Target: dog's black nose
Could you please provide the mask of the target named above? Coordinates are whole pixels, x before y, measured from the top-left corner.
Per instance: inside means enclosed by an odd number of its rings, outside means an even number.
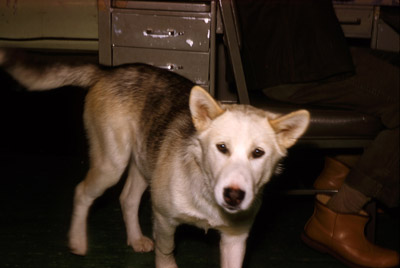
[[[242,202],[245,196],[245,192],[238,188],[228,187],[226,188],[224,188],[224,194],[223,192],[224,200],[229,206],[236,207]]]

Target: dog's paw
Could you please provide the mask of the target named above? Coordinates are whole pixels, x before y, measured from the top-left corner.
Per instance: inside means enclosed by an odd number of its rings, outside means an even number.
[[[152,239],[148,238],[149,237],[142,236],[141,238],[130,243],[127,244],[131,246],[135,252],[141,252],[141,253],[153,251],[154,249],[154,243]]]
[[[86,255],[87,251],[87,243],[81,239],[76,240],[74,239],[70,239],[69,244],[70,252],[74,254],[83,256]]]

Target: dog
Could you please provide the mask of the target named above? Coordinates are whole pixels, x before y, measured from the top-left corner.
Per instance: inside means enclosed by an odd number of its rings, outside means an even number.
[[[263,188],[277,169],[279,161],[286,155],[287,151],[307,129],[311,115],[305,110],[300,110],[284,115],[271,113],[248,105],[222,104],[215,100],[206,90],[175,73],[140,63],[108,68],[92,64],[39,63],[21,55],[19,51],[0,49],[0,66],[30,91],[47,90],[68,85],[73,85],[88,88],[83,116],[89,142],[90,167],[85,178],[75,189],[72,219],[69,234],[69,245],[72,253],[84,256],[87,252],[87,223],[88,211],[94,200],[103,194],[105,190],[117,183],[125,170],[129,168],[127,178],[120,198],[127,234],[127,243],[137,252],[147,252],[155,250],[156,268],[177,267],[174,255],[174,231],[179,224],[191,224],[204,229],[214,228],[220,232],[221,268],[237,268],[242,266],[248,234],[260,206]],[[139,225],[138,212],[142,194],[150,186],[153,216],[153,240],[143,235]]]

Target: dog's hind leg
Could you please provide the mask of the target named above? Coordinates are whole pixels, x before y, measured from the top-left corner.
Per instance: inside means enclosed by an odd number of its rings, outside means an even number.
[[[124,188],[120,197],[120,201],[122,209],[127,232],[127,244],[133,247],[134,251],[139,252],[148,252],[154,250],[154,245],[153,241],[149,238],[143,235],[140,227],[138,214],[142,195],[148,186],[148,184],[140,172],[137,168],[136,164],[132,161],[127,179]]]
[[[92,166],[89,170],[84,181],[78,184],[75,191],[73,211],[69,235],[69,246],[72,253],[80,255],[85,255],[87,252],[87,218],[89,209],[95,199],[103,194],[105,190],[117,183],[121,176],[125,168],[119,167],[109,166],[104,164],[97,166]]]
[[[90,207],[95,199],[102,195],[107,189],[117,183],[128,165],[131,154],[131,149],[129,141],[130,137],[129,133],[123,131],[111,122],[107,122],[106,126],[109,127],[108,131],[99,123],[96,124],[92,123],[87,125],[88,134],[90,143],[90,168],[84,180],[76,187],[75,191],[73,211],[69,235],[69,245],[72,253],[80,255],[85,255],[87,251],[87,218]]]

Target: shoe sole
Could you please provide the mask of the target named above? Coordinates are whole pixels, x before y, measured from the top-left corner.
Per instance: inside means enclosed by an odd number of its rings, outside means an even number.
[[[335,258],[349,267],[354,268],[372,268],[369,266],[362,266],[354,263],[344,258],[343,257],[324,245],[308,237],[305,232],[302,232],[301,237],[302,241],[308,246],[313,249],[325,254],[328,254]],[[396,266],[392,268],[399,267],[397,266]],[[386,268],[390,268],[392,267],[388,267]]]

